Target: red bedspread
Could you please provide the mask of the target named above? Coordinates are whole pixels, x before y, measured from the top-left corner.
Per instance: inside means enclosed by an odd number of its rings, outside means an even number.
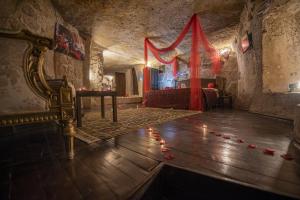
[[[189,109],[190,97],[190,88],[185,88],[183,89],[175,89],[157,90],[153,90],[145,93],[144,100],[145,106],[148,107],[166,108],[185,109]],[[201,90],[203,90],[203,100],[205,107],[205,109],[216,106],[218,97],[217,90],[213,89],[208,89],[206,88]]]

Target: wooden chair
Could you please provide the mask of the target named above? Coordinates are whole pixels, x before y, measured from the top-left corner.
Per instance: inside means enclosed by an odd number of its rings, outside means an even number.
[[[218,103],[218,107],[225,107],[225,106],[227,102],[228,107],[231,108],[232,108],[232,102],[233,104],[232,96],[229,94],[227,94],[225,89],[226,87],[226,78],[217,76],[216,78],[216,82],[217,88],[219,92]]]

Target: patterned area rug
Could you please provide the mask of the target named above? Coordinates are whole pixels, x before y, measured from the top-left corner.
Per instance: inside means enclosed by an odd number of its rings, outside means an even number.
[[[150,108],[138,108],[140,109],[132,108],[129,109],[123,109],[118,110],[118,122],[116,123],[112,122],[112,112],[106,112],[106,119],[101,119],[100,112],[90,112],[86,113],[82,119],[82,126],[77,132],[76,137],[81,140],[88,143],[92,143],[102,139],[107,139],[128,133],[129,132],[136,129],[169,121],[179,118],[196,114],[201,113],[197,111],[181,110],[168,109]]]

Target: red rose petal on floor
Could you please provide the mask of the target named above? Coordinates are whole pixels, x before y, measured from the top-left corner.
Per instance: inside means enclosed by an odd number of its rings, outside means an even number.
[[[257,146],[253,144],[249,144],[248,147],[248,148],[255,149],[256,147]]]
[[[224,139],[230,139],[230,136],[223,136]]]
[[[240,143],[244,143],[244,140],[240,139],[238,139],[237,142]]]
[[[267,149],[264,149],[263,153],[269,155],[274,155],[275,151],[275,150],[269,148],[265,148]]]
[[[214,134],[219,137],[223,135],[221,134],[217,133],[219,134]]]
[[[210,134],[214,134],[216,132],[212,131],[209,131]]]
[[[174,159],[174,155],[170,154],[165,154],[164,157],[166,160],[170,160]]]
[[[160,141],[162,139],[159,137],[154,139],[157,141]]]
[[[292,160],[295,159],[291,156],[293,155],[288,154],[284,154],[280,156],[282,157],[282,158],[286,160]]]

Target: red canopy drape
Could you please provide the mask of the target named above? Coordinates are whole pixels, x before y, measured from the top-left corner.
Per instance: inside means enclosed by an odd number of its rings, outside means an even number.
[[[192,27],[192,43],[190,61],[190,84],[191,88],[190,105],[190,109],[195,110],[203,110],[202,99],[202,94],[200,76],[200,62],[199,51],[200,43],[201,41],[212,62],[212,70],[216,75],[220,70],[220,60],[219,56],[217,52],[209,42],[206,37],[203,31],[198,18],[195,13],[190,20],[186,25],[178,37],[169,47],[160,49],[154,46],[148,38],[145,38],[144,45],[144,56],[146,66],[148,61],[148,47],[156,59],[162,63],[167,64],[173,64],[173,74],[175,78],[177,72],[178,62],[176,56],[169,61],[164,60],[160,57],[160,53],[165,53],[169,51],[174,50],[182,41],[190,29]],[[150,91],[150,75],[144,75],[144,92]],[[144,73],[149,73],[149,71],[144,70]],[[149,80],[146,79],[149,78]]]
[[[144,67],[143,70],[143,83],[144,81],[143,86],[143,90],[144,92],[148,92],[150,89],[150,69],[148,67]]]

